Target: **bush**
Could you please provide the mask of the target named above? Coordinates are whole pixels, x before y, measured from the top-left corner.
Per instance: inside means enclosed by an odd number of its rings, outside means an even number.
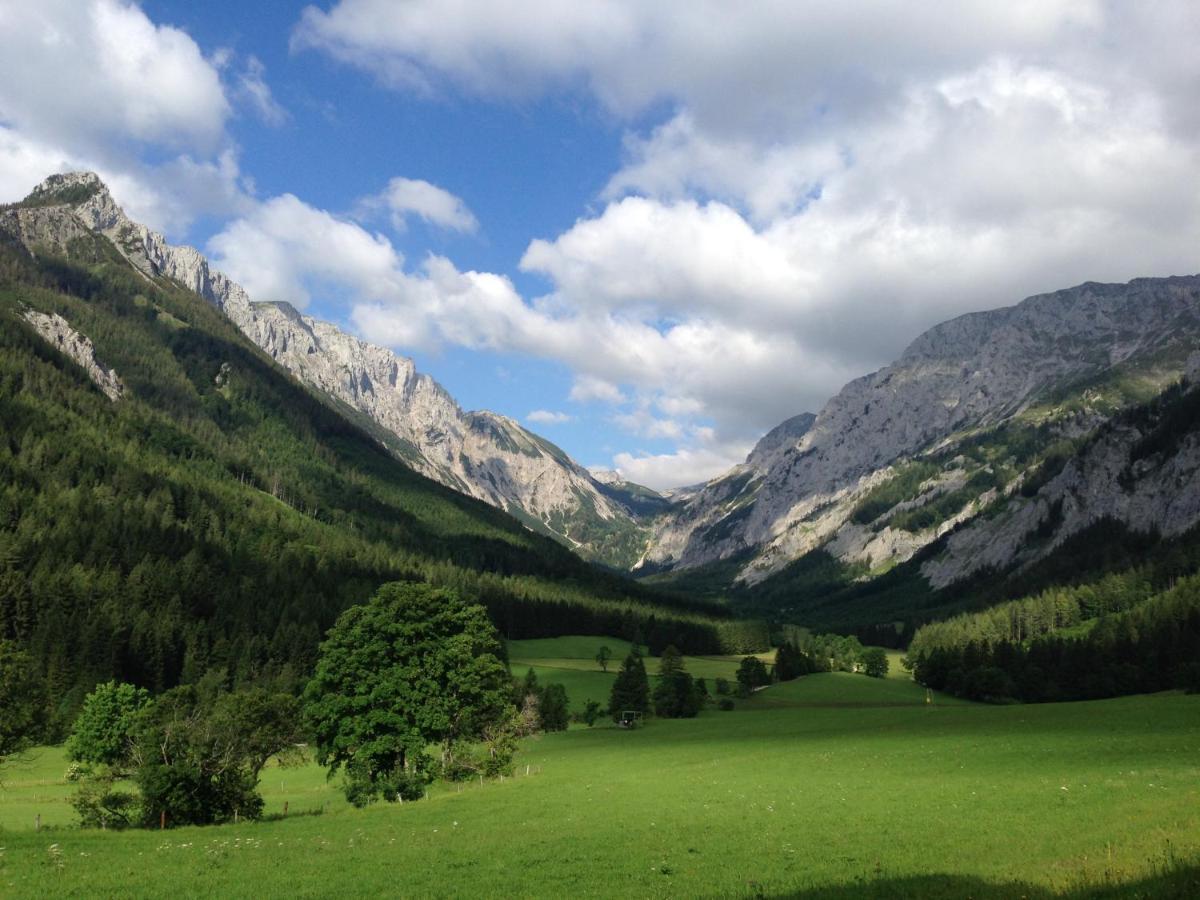
[[[728,697],[723,697],[718,703],[718,708],[722,711],[730,711],[735,708],[735,704],[733,700]]]

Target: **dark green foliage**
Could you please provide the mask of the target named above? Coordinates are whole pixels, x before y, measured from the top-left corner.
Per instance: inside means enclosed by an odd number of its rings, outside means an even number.
[[[869,677],[882,678],[887,676],[889,669],[889,662],[885,650],[881,648],[876,647],[864,649],[861,658],[863,672]]]
[[[140,807],[138,794],[130,791],[116,789],[114,778],[102,776],[86,778],[69,802],[79,816],[83,828],[119,829],[128,827],[138,822]]]
[[[772,675],[777,682],[784,682],[823,670],[809,654],[803,651],[795,644],[789,641],[785,641],[777,648]]]
[[[358,806],[380,797],[392,801],[419,797],[433,772],[433,762],[425,751],[428,744],[441,745],[444,759],[454,744],[484,737],[485,728],[512,715],[510,678],[500,658],[501,643],[482,606],[467,603],[453,591],[413,583],[395,583],[382,586],[367,603],[343,612],[321,646],[316,672],[304,692],[306,717],[315,740],[318,760],[333,773],[341,769],[346,776],[346,797]]]
[[[1200,576],[1194,576],[1124,612],[1103,615],[1083,636],[1063,636],[1044,632],[1024,642],[1003,637],[993,641],[976,639],[979,628],[961,628],[956,639],[948,629],[939,630],[937,642],[924,638],[907,654],[916,679],[925,685],[972,699],[994,702],[1017,700],[1031,702],[1091,699],[1193,686],[1196,659],[1200,658]]]
[[[661,656],[659,676],[653,692],[654,710],[657,716],[665,718],[688,718],[695,717],[703,706],[703,698],[692,677],[686,670],[680,653],[674,646],[667,646]]]
[[[718,703],[718,709],[722,711],[732,711],[735,707],[734,701],[726,696],[720,699]]]
[[[643,713],[649,711],[649,684],[644,662],[637,651],[633,650],[624,659],[610,693],[609,712],[614,721],[619,721],[622,713],[629,711]]]
[[[898,513],[889,520],[888,524],[894,528],[910,532],[918,532],[938,525],[959,512],[970,502],[991,489],[1001,485],[993,472],[982,468],[972,475],[963,487],[942,494],[918,507]]]
[[[601,704],[595,700],[588,700],[584,710],[580,717],[581,721],[585,723],[588,727],[592,727],[599,718],[602,712]]]
[[[7,757],[29,746],[41,738],[43,733],[45,703],[44,686],[36,674],[30,656],[10,641],[0,640],[0,764]]]
[[[730,690],[730,685],[727,679],[721,677],[717,677],[714,682],[714,689],[717,696],[724,696],[728,694]]]
[[[607,667],[612,655],[611,649],[606,646],[601,646],[598,651],[595,657],[596,662],[600,665],[602,671],[607,672]]]
[[[422,478],[395,460],[374,437],[271,363],[213,305],[165,280],[149,284],[98,237],[87,266],[43,254],[36,260],[0,240],[0,635],[28,651],[50,690],[52,731],[63,733],[92,686],[114,678],[156,691],[195,681],[209,668],[225,668],[234,686],[258,683],[294,690],[313,668],[319,638],[343,609],[389,580],[426,581],[477,597],[508,636],[521,638],[573,633],[628,635],[649,623],[690,652],[709,653],[740,645],[744,628],[722,609],[654,591],[586,565],[553,541],[534,535],[501,512]],[[101,394],[78,366],[42,340],[19,315],[27,307],[60,314],[95,343],[97,357],[120,374],[127,392],[116,404]]]
[[[66,745],[68,759],[79,762],[102,765],[118,770],[123,770],[129,767],[139,715],[150,702],[149,691],[129,684],[110,681],[96,687],[85,699]]]
[[[236,817],[251,819],[260,817],[263,803],[257,792],[259,774],[267,759],[294,746],[299,737],[299,707],[294,697],[284,694],[271,695],[262,690],[246,693],[218,693],[212,696],[190,685],[167,690],[140,714],[133,758],[136,768],[134,779],[141,795],[142,825],[156,827],[164,813],[169,825],[199,825],[231,821]]]
[[[553,683],[543,686],[538,694],[538,709],[542,730],[546,732],[565,731],[569,723],[569,702],[566,689],[562,684]]]
[[[763,661],[753,656],[748,656],[742,659],[736,675],[739,686],[749,692],[757,688],[771,684],[771,677]]]
[[[922,484],[940,473],[940,466],[926,461],[914,461],[899,468],[893,477],[869,491],[854,509],[850,517],[851,521],[863,525],[868,525],[900,503],[917,497],[920,493]]]

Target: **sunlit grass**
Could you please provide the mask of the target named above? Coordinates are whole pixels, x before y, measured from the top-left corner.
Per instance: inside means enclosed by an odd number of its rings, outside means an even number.
[[[439,787],[426,802],[348,810],[317,768],[268,771],[263,784],[271,812],[286,793],[291,799],[288,819],[215,828],[102,834],[66,828],[34,834],[25,787],[5,791],[0,890],[14,896],[55,895],[363,896],[451,894],[461,896],[649,896],[776,895],[818,887],[834,896],[1008,896],[1148,877],[1171,856],[1187,859],[1200,850],[1200,698],[1173,694],[1058,705],[993,707],[925,697],[923,689],[901,680],[829,673],[770,688],[727,713],[708,710],[695,720],[655,721],[633,732],[602,726],[532,739],[519,757],[518,776],[501,782]],[[48,773],[58,765],[48,751],[42,758]],[[294,815],[323,805],[324,815]]]

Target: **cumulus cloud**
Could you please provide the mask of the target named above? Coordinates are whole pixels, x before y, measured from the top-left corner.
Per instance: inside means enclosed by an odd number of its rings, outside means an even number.
[[[528,422],[541,425],[549,425],[564,424],[573,420],[573,416],[564,412],[536,409],[527,414],[526,419]]]
[[[99,172],[132,216],[170,234],[183,231],[198,214],[230,215],[249,209],[249,189],[225,130],[231,107],[220,73],[222,59],[207,57],[184,31],[152,22],[137,4],[114,0],[7,2],[0,9],[0,187],[3,200],[17,199],[52,172],[87,169]],[[260,67],[250,66],[245,74],[252,86],[257,79],[260,99],[269,99]]]
[[[469,233],[477,231],[478,222],[463,200],[450,192],[425,180],[396,177],[391,179],[383,192],[366,200],[363,205],[368,210],[385,209],[389,212],[393,226],[398,231],[404,231],[408,217],[414,215],[431,224],[449,230]]]
[[[68,145],[82,151],[128,140],[159,143],[191,150],[212,151],[220,144],[229,107],[217,70],[185,32],[153,23],[137,5],[116,0],[91,0],[85,4],[67,0],[7,3],[0,12],[0,112],[7,123],[36,139]]]
[[[522,299],[503,276],[458,271],[447,260],[429,259],[405,293],[358,306],[354,320],[368,332],[534,353],[567,363],[576,373],[571,400],[609,405],[611,421],[633,434],[678,442],[676,453],[622,455],[628,477],[661,484],[668,472],[694,472],[738,458],[752,438],[796,411],[814,410],[846,380],[890,361],[919,331],[956,314],[1015,302],[1026,295],[1083,281],[1196,271],[1200,241],[1200,192],[1199,21],[1188,0],[1138,6],[1090,0],[955,3],[954,8],[887,0],[850,6],[765,2],[748,6],[691,0],[650,4],[619,0],[599,6],[556,0],[503,5],[456,0],[451,11],[433,0],[343,0],[327,10],[308,8],[293,34],[293,46],[321,51],[398,89],[427,93],[456,91],[504,99],[582,92],[628,128],[623,160],[589,213],[563,232],[531,240],[519,266],[551,282],[547,296]]]
[[[658,490],[663,490],[699,484],[726,470],[732,465],[743,460],[751,448],[750,443],[739,446],[682,448],[672,453],[658,454],[620,452],[615,455],[614,462],[617,470],[624,479]]]

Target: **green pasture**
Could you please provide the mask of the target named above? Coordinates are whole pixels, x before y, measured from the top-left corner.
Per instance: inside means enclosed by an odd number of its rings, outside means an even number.
[[[424,802],[349,810],[316,767],[268,770],[263,782],[269,813],[278,814],[286,795],[290,815],[258,823],[149,832],[99,833],[64,826],[32,831],[34,809],[65,808],[59,751],[43,751],[25,772],[8,767],[0,800],[0,895],[11,896],[601,896],[1010,897],[1200,896],[1200,697],[1166,694],[1057,705],[987,706],[932,697],[910,682],[837,673],[811,676],[761,691],[731,712],[705,711],[697,720],[651,721],[643,729],[581,728],[528,740],[518,760],[518,775],[496,783],[439,786]]]
[[[619,639],[591,636],[567,636],[554,638],[509,641],[507,645],[511,670],[519,677],[532,667],[541,683],[561,683],[567,689],[572,712],[582,711],[588,700],[594,699],[606,709],[612,684],[623,660],[632,647],[631,643]],[[705,678],[712,694],[716,678],[724,678],[733,684],[742,656],[684,656],[686,669],[697,678]],[[605,672],[594,658],[601,646],[607,646],[613,654]],[[659,658],[646,656],[644,660],[648,674],[653,680],[658,674]],[[773,653],[756,654],[766,662],[773,663]]]

